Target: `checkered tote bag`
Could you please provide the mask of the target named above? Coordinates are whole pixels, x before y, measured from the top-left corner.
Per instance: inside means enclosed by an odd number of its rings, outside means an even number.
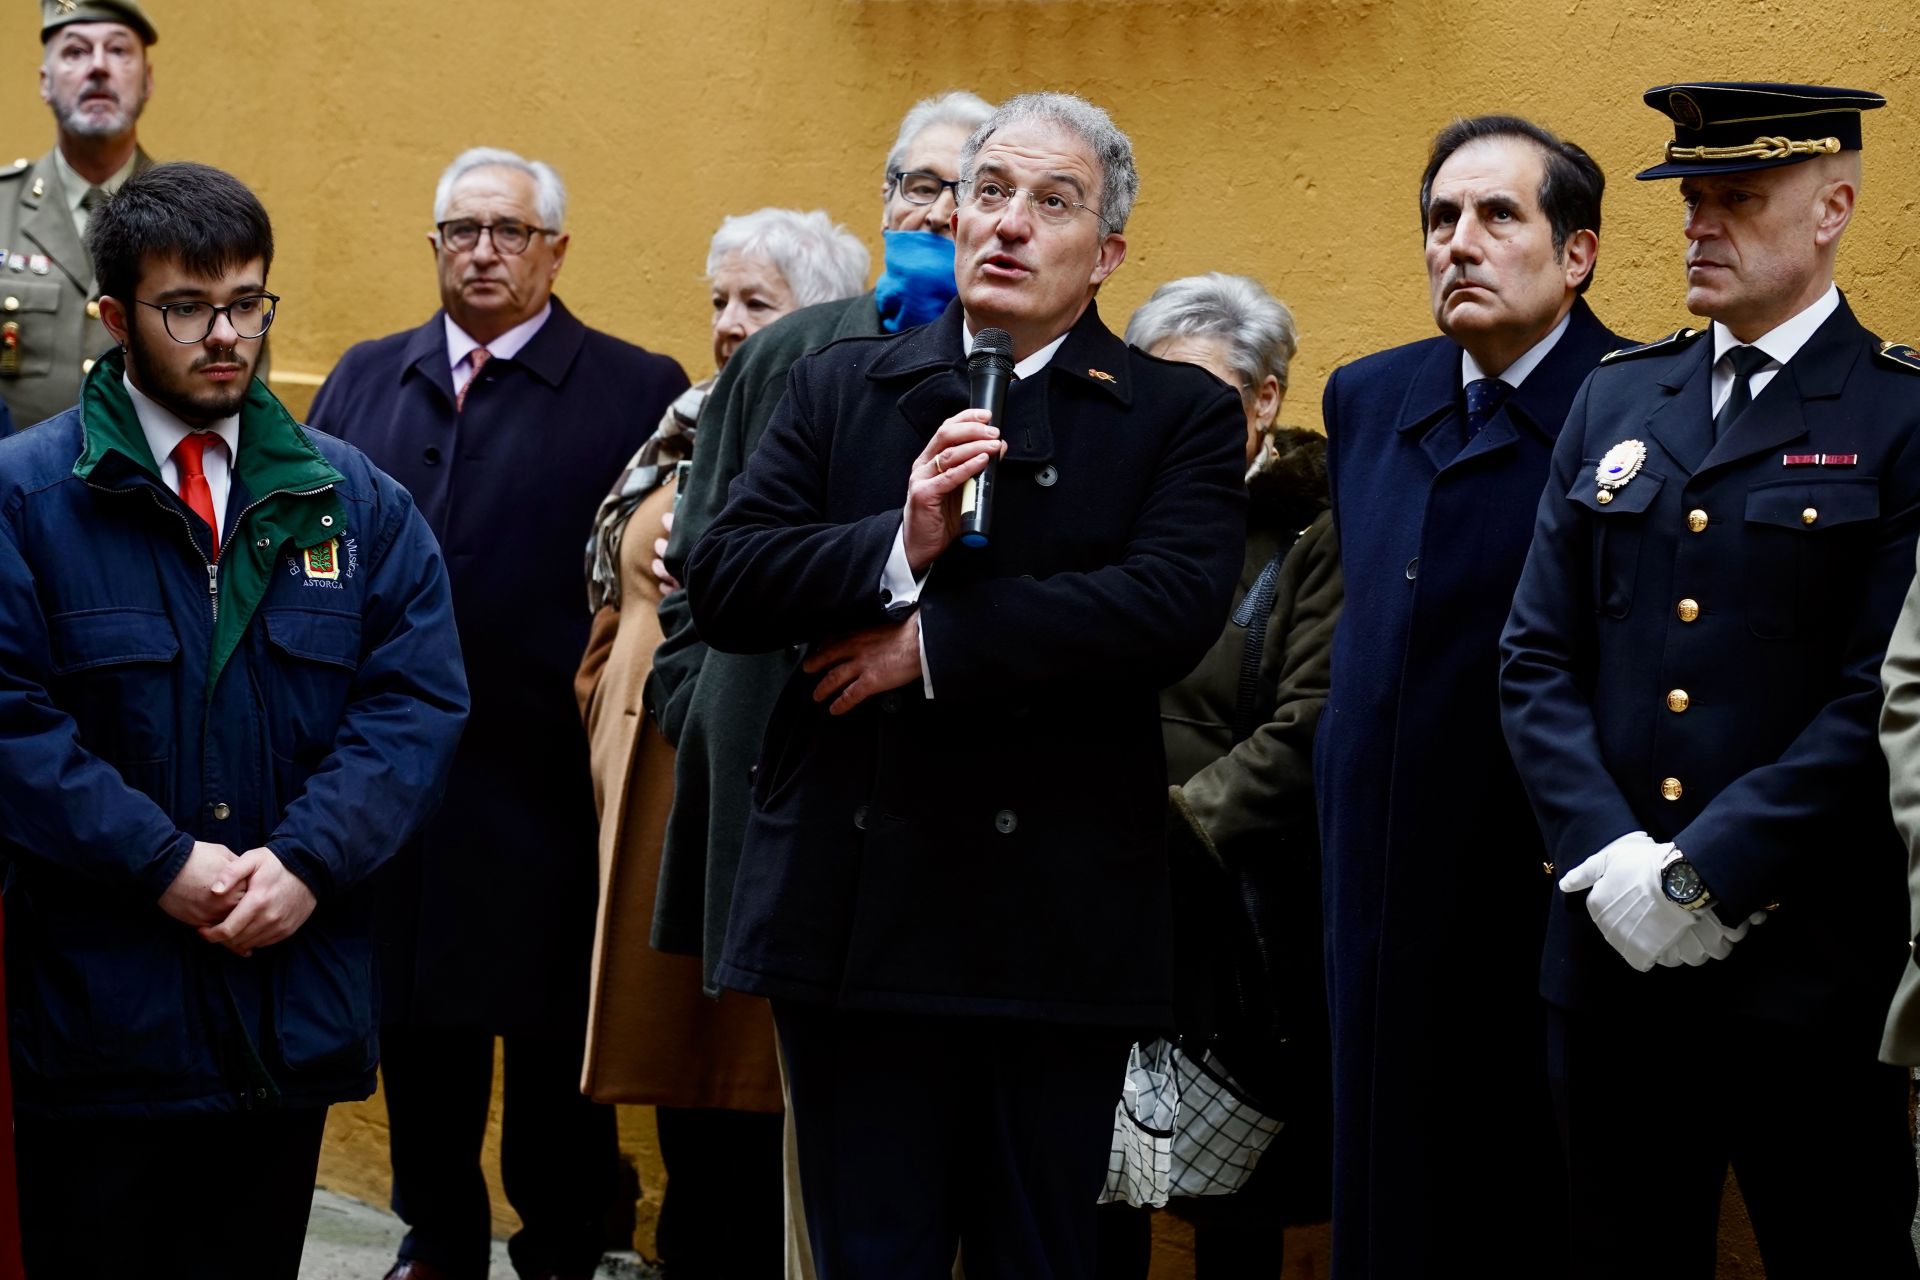
[[[1175,1076],[1173,1045],[1164,1040],[1132,1045],[1120,1099],[1116,1108],[1107,1180],[1098,1202],[1122,1201],[1137,1207],[1164,1206],[1170,1194],[1175,1129],[1180,1109],[1180,1091]]]
[[[1227,1195],[1241,1188],[1284,1123],[1248,1101],[1243,1090],[1210,1051],[1203,1050],[1196,1061],[1177,1047],[1170,1057],[1179,1091],[1179,1102],[1171,1145],[1170,1194],[1188,1197]]]

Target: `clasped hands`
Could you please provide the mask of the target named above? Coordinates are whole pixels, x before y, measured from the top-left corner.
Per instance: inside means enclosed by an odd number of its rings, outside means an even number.
[[[286,868],[272,851],[262,846],[237,856],[225,845],[196,841],[185,865],[159,899],[161,910],[194,928],[206,942],[220,945],[245,958],[256,949],[286,940],[304,924],[317,904],[310,887]]]
[[[1710,907],[1692,912],[1667,898],[1661,883],[1662,867],[1675,846],[1655,841],[1641,830],[1618,838],[1574,868],[1559,881],[1559,888],[1568,894],[1591,889],[1586,909],[1607,941],[1635,969],[1644,973],[1655,966],[1697,965],[1727,957],[1752,926],[1766,920],[1766,912],[1757,912],[1734,930],[1725,927]]]
[[[920,579],[960,532],[958,495],[965,482],[984,470],[989,460],[1003,454],[1006,448],[986,409],[966,409],[947,419],[928,441],[911,468],[900,536],[910,571]],[[821,645],[802,664],[806,673],[823,675],[813,694],[815,702],[831,702],[829,713],[843,716],[869,697],[908,685],[922,676],[919,619],[915,613],[900,621],[862,630]]]

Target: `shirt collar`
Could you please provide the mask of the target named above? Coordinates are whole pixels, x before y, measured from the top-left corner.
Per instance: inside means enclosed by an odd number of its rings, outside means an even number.
[[[1021,379],[1031,378],[1047,366],[1070,334],[1070,330],[1015,364],[1013,370],[1015,377]],[[969,324],[962,319],[963,341],[966,351],[970,356],[974,342],[974,334]]]
[[[1751,343],[1779,365],[1784,366],[1838,308],[1840,301],[1837,285],[1831,285],[1821,297],[1797,314]],[[1716,365],[1732,347],[1742,345],[1726,326],[1716,320],[1712,326],[1714,341],[1714,360]]]
[[[145,394],[123,374],[122,379],[132,401],[140,425],[156,464],[163,465],[183,438],[197,430],[212,431],[225,446],[229,460],[236,458],[240,431],[240,417],[236,414],[216,421],[206,428],[196,428],[189,425],[172,412]]]
[[[457,370],[474,349],[484,345],[492,359],[512,359],[527,345],[546,322],[552,313],[552,304],[550,300],[536,315],[483,344],[468,334],[448,314],[444,318],[450,367]]]
[[[1571,322],[1572,314],[1571,309],[1547,335],[1517,359],[1505,370],[1497,376],[1498,380],[1515,389],[1519,388],[1528,376],[1546,357],[1565,333]],[[1463,387],[1473,381],[1488,377],[1470,354],[1462,348],[1461,383]]]
[[[57,145],[54,149],[55,165],[61,181],[69,213],[78,211],[88,189],[92,185],[72,168],[61,149]],[[98,184],[106,194],[111,195],[117,192],[133,171],[138,155],[137,149],[119,169],[105,181]]]

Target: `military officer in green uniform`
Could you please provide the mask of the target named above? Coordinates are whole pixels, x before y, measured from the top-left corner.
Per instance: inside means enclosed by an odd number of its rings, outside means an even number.
[[[135,172],[153,163],[137,143],[137,122],[154,85],[147,51],[158,35],[138,0],[42,0],[40,93],[55,117],[57,136],[54,148],[36,161],[21,159],[0,168],[0,397],[10,409],[16,428],[25,429],[74,405],[84,373],[113,344],[99,318],[97,281],[82,239],[91,211]]]

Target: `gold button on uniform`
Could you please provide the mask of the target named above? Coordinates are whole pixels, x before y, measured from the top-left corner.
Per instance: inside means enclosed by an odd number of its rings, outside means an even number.
[[[212,809],[212,815],[216,820],[225,821],[231,817],[232,811],[228,804],[221,802],[214,805]]]
[[[6,312],[17,312],[20,308],[21,304],[18,298],[14,296],[7,296],[0,305]]]
[[[89,319],[99,319],[100,315],[100,310],[98,300],[89,300],[86,306],[86,312]]]
[[[1818,520],[1818,510],[1812,507],[1808,507],[1801,512],[1801,519],[1803,524],[1811,526]]]
[[[1677,801],[1682,797],[1684,788],[1679,779],[1672,777],[1667,777],[1659,784],[1662,797],[1669,801]]]
[[[1689,530],[1695,533],[1703,532],[1710,523],[1708,515],[1703,509],[1697,509],[1690,510],[1686,518]]]
[[[1690,696],[1684,689],[1673,689],[1666,696],[1666,704],[1669,710],[1675,713],[1685,712],[1690,706]]]
[[[1680,621],[1684,623],[1690,623],[1696,621],[1700,615],[1701,610],[1697,601],[1691,598],[1684,598],[1677,603],[1675,612]]]

